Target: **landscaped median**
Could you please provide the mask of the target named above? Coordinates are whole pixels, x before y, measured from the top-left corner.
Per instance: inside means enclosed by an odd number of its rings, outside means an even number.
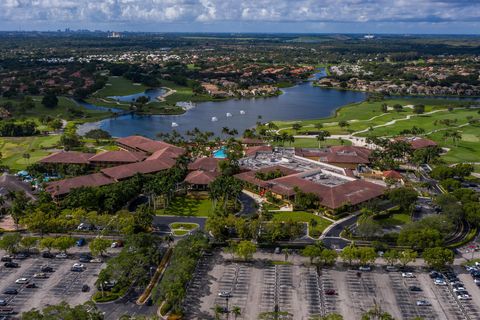
[[[282,212],[277,212],[273,214],[272,221],[281,221],[285,222],[286,221],[303,222],[308,224],[309,228],[309,236],[313,238],[318,238],[322,233],[332,222],[322,217],[309,212],[303,211],[292,211],[294,212],[287,211]]]
[[[177,222],[169,225],[173,235],[176,236],[183,236],[189,233],[194,230],[199,228],[199,225],[196,223],[183,223]]]

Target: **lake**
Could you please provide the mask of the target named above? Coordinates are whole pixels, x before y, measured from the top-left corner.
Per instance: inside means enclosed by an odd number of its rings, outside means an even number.
[[[236,128],[240,134],[247,128],[254,127],[260,115],[262,123],[274,120],[299,120],[323,118],[333,114],[335,110],[344,105],[365,100],[367,93],[314,87],[311,82],[305,82],[290,88],[283,89],[283,94],[275,97],[244,99],[235,99],[218,102],[205,102],[199,103],[192,109],[181,115],[150,115],[144,116],[128,114],[80,126],[78,132],[82,134],[94,128],[100,128],[107,131],[114,137],[122,137],[137,134],[153,138],[160,132],[170,132],[174,129],[183,134],[188,130],[192,130],[196,127],[203,131],[211,131],[220,136],[223,127]],[[323,71],[315,76],[318,77],[324,76]],[[218,121],[211,121],[214,116]],[[179,125],[172,128],[172,123]]]

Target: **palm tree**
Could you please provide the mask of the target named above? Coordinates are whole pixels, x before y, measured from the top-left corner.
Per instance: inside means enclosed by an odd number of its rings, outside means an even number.
[[[236,320],[239,315],[240,317],[241,313],[241,308],[237,306],[233,306],[232,308],[232,312],[234,315],[234,319]]]
[[[220,320],[220,316],[223,311],[223,308],[219,305],[215,305],[215,308],[214,306],[213,310],[215,314],[215,318],[216,320]]]
[[[450,137],[451,137],[453,141],[456,146],[458,145],[458,141],[462,139],[462,136],[460,132],[458,131],[454,131],[450,133]]]
[[[318,146],[320,149],[321,145],[321,142],[324,141],[325,141],[326,137],[329,137],[330,135],[331,134],[327,131],[323,130],[321,132],[320,130],[316,138],[319,144]]]
[[[286,248],[285,248],[281,250],[283,251],[282,252],[284,255],[285,261],[288,261],[288,258],[290,253],[290,249]]]
[[[221,133],[222,131],[222,134],[226,136],[227,135],[229,134],[230,130],[228,127],[223,127]]]

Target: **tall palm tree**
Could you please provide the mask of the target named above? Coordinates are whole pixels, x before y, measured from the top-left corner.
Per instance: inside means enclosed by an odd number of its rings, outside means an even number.
[[[458,141],[462,139],[462,136],[460,132],[458,131],[453,131],[452,133],[451,131],[450,137],[451,137],[453,141],[456,146],[458,145]]]
[[[240,317],[241,313],[241,308],[238,306],[233,306],[232,308],[232,312],[234,315],[234,319],[236,320],[239,315]]]
[[[327,139],[325,138],[330,136],[330,133],[328,131],[322,130],[323,131],[319,131],[317,136],[316,138],[319,144],[318,145],[319,149],[321,146],[321,142],[326,140]]]

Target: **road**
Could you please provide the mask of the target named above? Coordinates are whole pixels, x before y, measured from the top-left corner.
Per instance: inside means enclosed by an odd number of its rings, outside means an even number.
[[[341,249],[350,244],[350,241],[346,239],[340,237],[341,232],[347,227],[351,225],[355,224],[359,216],[358,214],[355,214],[339,221],[335,223],[325,231],[321,238],[321,239],[327,247],[338,249]]]
[[[189,216],[185,217],[181,216],[167,216],[161,215],[163,216],[155,216],[153,220],[153,226],[157,229],[156,233],[161,235],[170,234],[169,224],[177,222],[184,223],[194,223],[198,224],[200,229],[204,230],[207,217],[199,217]]]

